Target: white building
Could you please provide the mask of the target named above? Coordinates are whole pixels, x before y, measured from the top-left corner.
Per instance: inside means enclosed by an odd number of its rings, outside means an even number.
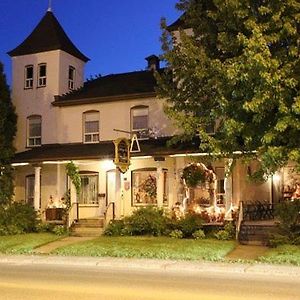
[[[17,134],[15,142],[17,153],[14,160],[15,172],[15,199],[19,201],[23,200],[33,205],[45,217],[44,213],[50,201],[58,202],[70,188],[72,203],[78,203],[79,217],[77,213],[77,204],[73,205],[70,214],[71,221],[77,218],[101,217],[111,207],[110,203],[115,203],[115,213],[117,218],[130,214],[136,207],[148,205],[171,208],[185,197],[180,178],[182,170],[191,160],[190,154],[198,156],[197,142],[169,147],[165,144],[176,131],[163,111],[164,101],[156,97],[155,88],[156,83],[151,69],[158,69],[158,59],[154,56],[147,57],[149,64],[146,70],[105,76],[84,82],[84,66],[89,59],[77,49],[67,36],[52,12],[48,11],[30,35],[18,46],[9,53],[13,62],[13,88],[12,96],[18,117]],[[237,206],[241,201],[265,200],[270,202],[278,200],[282,185],[275,185],[273,179],[261,184],[252,184],[247,181],[247,173],[254,167],[237,163],[232,175],[224,186],[224,160],[213,165],[218,178],[218,205],[227,209],[232,205]],[[136,132],[141,138],[139,142],[141,151],[132,153],[129,169],[123,174],[116,168],[113,160],[115,153],[113,141],[121,137],[131,138],[126,132]],[[81,195],[76,198],[75,190],[66,175],[65,164],[72,160],[79,168],[82,181]],[[204,196],[195,191],[191,196],[195,202],[200,201]],[[145,184],[152,184],[155,190],[152,194],[145,188]],[[149,131],[156,132],[152,136]]]

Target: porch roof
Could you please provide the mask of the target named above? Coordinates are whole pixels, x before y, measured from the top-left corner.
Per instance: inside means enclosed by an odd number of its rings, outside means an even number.
[[[52,144],[44,145],[22,152],[16,153],[12,163],[37,163],[45,161],[79,160],[94,159],[114,159],[115,149],[112,141],[105,141],[94,144],[85,144],[81,143],[71,144]],[[180,142],[171,146],[167,145],[167,142],[172,138],[168,137],[163,137],[163,138],[143,140],[139,141],[141,152],[131,153],[131,157],[148,156],[164,156],[178,154],[186,154],[199,152],[199,141],[184,142]]]

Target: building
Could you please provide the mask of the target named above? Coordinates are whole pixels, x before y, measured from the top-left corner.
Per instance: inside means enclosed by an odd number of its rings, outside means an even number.
[[[147,58],[148,64],[145,70],[100,77],[84,82],[84,65],[89,60],[70,40],[52,12],[48,11],[30,35],[19,46],[7,53],[12,57],[13,79],[12,99],[18,115],[17,134],[15,142],[17,153],[14,160],[15,174],[15,200],[31,203],[44,219],[47,207],[59,206],[67,191],[71,190],[70,224],[78,218],[95,218],[114,214],[118,218],[128,215],[139,206],[152,205],[172,209],[176,203],[181,205],[186,196],[181,179],[183,169],[196,157],[205,155],[199,152],[196,141],[186,144],[179,143],[168,147],[167,142],[177,131],[163,112],[164,101],[156,97],[153,69],[160,72],[158,57],[152,55]],[[225,161],[221,160],[213,165],[217,178],[217,195],[218,205],[225,214],[233,207],[237,207],[241,201],[265,200],[270,203],[278,201],[281,193],[284,178],[281,174],[278,182],[273,178],[261,184],[248,183],[247,176],[256,164],[244,165],[238,161],[231,176],[225,180]],[[130,139],[134,132],[138,138],[140,151],[132,151],[128,170],[123,173],[114,165],[115,147],[113,141],[122,138]],[[79,168],[82,186],[80,196],[76,196],[75,188],[66,174],[65,165],[72,160]],[[205,192],[196,189],[190,192],[190,200],[201,206],[201,200],[207,205]]]

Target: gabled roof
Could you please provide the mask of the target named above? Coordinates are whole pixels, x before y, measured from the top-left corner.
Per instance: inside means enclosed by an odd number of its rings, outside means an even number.
[[[147,70],[145,71],[138,71],[126,73],[108,75],[91,80],[84,83],[83,87],[62,96],[56,96],[53,105],[60,106],[73,105],[87,103],[95,103],[136,98],[156,96],[155,89],[157,83],[152,71]],[[163,68],[158,71],[163,73]]]
[[[43,52],[54,50],[62,50],[80,59],[86,63],[89,59],[85,55],[81,53],[78,49],[72,42],[67,35],[54,15],[51,11],[47,11],[47,12],[29,36],[18,46],[14,49],[7,53],[11,56],[18,56]]]

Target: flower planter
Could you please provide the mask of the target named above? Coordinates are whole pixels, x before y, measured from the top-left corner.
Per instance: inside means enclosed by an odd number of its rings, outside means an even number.
[[[46,221],[57,221],[57,220],[61,221],[63,219],[63,215],[64,209],[62,208],[47,208],[46,211]]]

